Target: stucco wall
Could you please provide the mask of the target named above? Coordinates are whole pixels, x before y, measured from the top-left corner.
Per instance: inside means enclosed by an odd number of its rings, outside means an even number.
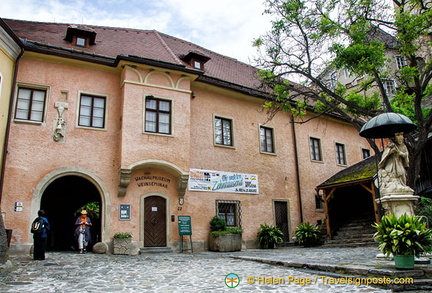
[[[236,200],[241,202],[243,238],[245,242],[253,243],[260,224],[275,224],[274,200],[287,201],[290,235],[301,220],[296,172],[294,140],[290,116],[281,112],[269,121],[261,106],[262,100],[194,81],[196,77],[145,66],[132,66],[121,64],[115,69],[36,54],[27,53],[22,60],[18,73],[18,84],[48,87],[46,115],[43,123],[12,122],[11,133],[2,206],[7,226],[14,229],[12,244],[31,244],[29,225],[40,206],[43,192],[53,179],[66,174],[74,174],[86,178],[96,186],[102,201],[102,241],[110,242],[114,233],[128,231],[133,233],[133,241],[142,246],[144,242],[143,222],[145,217],[142,204],[147,196],[156,195],[166,199],[168,205],[166,219],[168,246],[174,247],[180,239],[177,227],[177,215],[192,215],[193,239],[205,246],[209,230],[209,221],[215,214],[216,200]],[[314,187],[344,167],[336,165],[334,142],[342,143],[346,146],[348,165],[361,159],[361,147],[367,147],[366,143],[351,126],[332,120],[315,119],[305,124],[296,124],[297,145],[299,158],[303,221],[313,222],[323,217],[323,212],[315,210]],[[259,179],[259,194],[224,193],[189,191],[179,187],[182,178],[191,169],[197,169],[256,174]],[[144,103],[146,95],[169,100],[172,104],[172,133],[168,135],[144,133]],[[107,112],[106,127],[102,129],[79,127],[77,123],[80,93],[99,95],[107,98]],[[214,145],[214,116],[232,119],[234,144],[231,148]],[[64,142],[55,142],[52,137],[58,114],[54,104],[58,102],[65,103],[66,136]],[[260,153],[259,125],[273,128],[275,141],[275,154]],[[320,163],[310,161],[309,136],[321,138],[324,160]],[[167,179],[165,186],[139,184],[144,174]],[[131,204],[131,220],[119,221],[119,204]],[[14,211],[15,202],[23,202],[23,211]],[[119,195],[119,184],[123,184],[125,194]],[[184,204],[179,204],[179,197],[184,197]],[[119,170],[125,173],[120,178]]]

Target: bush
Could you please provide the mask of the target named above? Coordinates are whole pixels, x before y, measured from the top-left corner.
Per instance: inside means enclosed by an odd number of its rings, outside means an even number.
[[[242,234],[242,229],[235,227],[228,227],[224,230],[220,231],[212,231],[211,234],[215,237],[217,237],[229,234]]]
[[[432,223],[432,199],[425,197],[421,197],[415,209],[415,214],[419,216],[423,216],[427,218],[429,226],[428,228],[430,228],[430,224]]]
[[[282,237],[284,236],[283,232],[276,226],[273,226],[265,224],[261,224],[260,229],[257,234],[257,241],[260,247],[263,248],[274,248],[275,245],[284,241]]]
[[[388,256],[391,254],[396,255],[417,255],[424,252],[430,252],[432,248],[432,230],[427,228],[426,229],[426,224],[421,218],[414,216],[409,216],[405,214],[397,218],[394,213],[390,215],[382,217],[382,218],[379,224],[375,223],[372,226],[378,230],[374,235],[374,239],[379,243],[378,247],[382,252]]]
[[[215,231],[224,231],[227,229],[225,220],[217,216],[215,216],[211,219],[210,224],[210,228],[212,232]]]
[[[313,225],[308,222],[305,222],[296,227],[295,232],[296,237],[299,244],[305,246],[303,247],[308,247],[315,246],[321,244],[321,231],[319,227]]]
[[[119,233],[115,233],[114,236],[115,239],[128,239],[133,237],[132,233],[128,232],[117,232]]]

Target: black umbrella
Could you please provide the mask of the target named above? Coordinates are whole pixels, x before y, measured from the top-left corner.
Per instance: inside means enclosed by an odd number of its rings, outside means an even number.
[[[395,133],[401,132],[406,133],[410,132],[416,129],[417,126],[407,117],[401,114],[391,112],[387,113],[383,113],[379,115],[374,117],[364,124],[360,131],[360,136],[367,138],[388,138],[393,137]]]

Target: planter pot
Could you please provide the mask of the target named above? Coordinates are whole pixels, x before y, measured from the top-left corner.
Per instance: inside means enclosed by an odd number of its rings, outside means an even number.
[[[127,255],[131,255],[130,246],[132,239],[130,238],[114,238],[113,241],[113,254]]]
[[[241,251],[242,245],[242,234],[228,234],[216,237],[214,237],[211,233],[209,236],[209,250],[212,251],[228,252],[237,251]]]
[[[414,263],[415,263],[414,259],[414,255],[394,255],[395,267],[398,269],[414,269]]]

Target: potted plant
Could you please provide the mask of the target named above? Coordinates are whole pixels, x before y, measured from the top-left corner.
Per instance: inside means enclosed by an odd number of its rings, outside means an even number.
[[[267,248],[271,249],[275,247],[276,244],[283,242],[283,233],[277,226],[273,226],[265,224],[261,224],[260,229],[257,234],[257,241],[260,248]]]
[[[209,250],[212,251],[228,252],[235,251],[240,251],[242,246],[242,229],[235,227],[227,227],[225,220],[215,215],[210,222],[210,229],[211,231],[209,237]]]
[[[321,244],[321,229],[317,226],[315,226],[308,222],[304,222],[306,223],[302,223],[296,227],[295,232],[296,238],[299,244],[304,246],[305,247],[310,247],[315,246]]]
[[[403,215],[398,218],[394,214],[382,217],[381,222],[371,225],[378,230],[374,235],[374,239],[379,243],[378,248],[387,256],[393,255],[394,257],[396,269],[414,269],[414,256],[418,255],[424,252],[430,252],[432,248],[432,230],[427,228],[426,225],[421,218],[414,216]]]
[[[128,232],[119,232],[114,234],[113,241],[113,254],[118,254],[129,255],[131,251],[130,250],[130,245],[133,237],[132,233]]]

